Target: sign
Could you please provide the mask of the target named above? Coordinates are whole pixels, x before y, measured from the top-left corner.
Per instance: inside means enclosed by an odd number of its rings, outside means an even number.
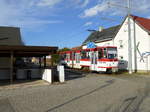
[[[87,43],[87,48],[96,48],[96,46],[94,42],[91,42]]]

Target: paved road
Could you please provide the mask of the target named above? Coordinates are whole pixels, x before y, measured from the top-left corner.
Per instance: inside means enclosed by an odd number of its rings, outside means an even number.
[[[0,93],[0,110],[3,112],[150,112],[149,108],[150,104],[150,85],[149,87],[150,77],[148,76],[131,76],[133,77],[125,76],[112,76],[104,75],[90,74],[85,77],[75,78],[77,79],[67,81],[65,84],[53,85],[47,85],[39,86],[35,87],[21,88],[6,90],[1,90]]]

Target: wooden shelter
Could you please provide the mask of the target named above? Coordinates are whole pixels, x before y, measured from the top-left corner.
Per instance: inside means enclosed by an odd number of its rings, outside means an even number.
[[[14,65],[14,61],[13,61],[15,57],[44,57],[44,65],[46,68],[46,56],[49,55],[53,54],[57,52],[58,47],[54,47],[42,46],[30,46],[14,45],[0,45],[0,57],[10,57],[10,82],[13,83],[13,75]]]

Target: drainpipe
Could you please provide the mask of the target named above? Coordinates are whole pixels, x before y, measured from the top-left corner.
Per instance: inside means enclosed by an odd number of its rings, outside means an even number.
[[[137,54],[136,41],[136,32],[135,21],[134,24],[134,61],[135,71],[133,72],[137,72]]]

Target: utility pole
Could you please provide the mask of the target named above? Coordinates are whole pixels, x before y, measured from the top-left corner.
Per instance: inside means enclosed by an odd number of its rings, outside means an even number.
[[[131,33],[131,28],[130,17],[130,13],[131,7],[130,0],[128,0],[128,66],[129,74],[132,74],[132,46]]]
[[[130,20],[131,6],[131,1],[129,0],[127,0],[128,4],[127,8],[126,6],[119,5],[117,4],[113,4],[109,2],[108,1],[108,5],[112,5],[123,8],[126,8],[128,13],[128,68],[129,74],[132,74],[133,70],[132,72],[133,68],[132,70],[132,45],[131,32],[131,24]]]

